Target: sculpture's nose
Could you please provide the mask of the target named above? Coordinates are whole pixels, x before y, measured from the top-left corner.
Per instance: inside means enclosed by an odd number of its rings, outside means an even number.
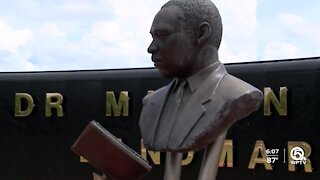
[[[152,54],[156,52],[158,49],[154,42],[155,41],[152,41],[147,50],[148,52],[148,53]]]

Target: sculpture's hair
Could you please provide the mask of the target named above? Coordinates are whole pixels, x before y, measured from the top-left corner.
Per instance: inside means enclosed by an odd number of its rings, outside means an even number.
[[[189,29],[187,29],[196,32],[193,30],[196,30],[202,22],[206,22],[211,25],[211,29],[212,29],[210,42],[218,49],[220,45],[222,36],[222,22],[220,14],[218,10],[214,4],[209,0],[171,0],[164,4],[161,9],[172,5],[176,5],[181,8],[184,13],[185,17],[185,21]]]

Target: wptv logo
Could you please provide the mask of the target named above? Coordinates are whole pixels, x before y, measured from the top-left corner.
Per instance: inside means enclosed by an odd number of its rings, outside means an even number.
[[[304,149],[298,146],[297,146],[293,148],[292,148],[290,152],[290,155],[292,159],[289,163],[292,164],[296,165],[298,164],[303,165],[301,164],[306,164],[307,162],[307,158],[306,160]]]

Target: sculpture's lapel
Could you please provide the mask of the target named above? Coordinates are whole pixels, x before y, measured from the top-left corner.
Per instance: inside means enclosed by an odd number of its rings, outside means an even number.
[[[148,118],[153,117],[153,120],[149,119],[152,123],[148,128],[152,137],[151,144],[153,144],[156,132],[157,127],[158,129],[159,122],[167,97],[169,94],[172,85],[173,86],[174,84],[174,80],[162,89],[155,95],[150,99],[150,103],[148,111],[150,114],[147,116]]]
[[[190,98],[185,107],[181,112],[180,116],[175,123],[173,131],[171,137],[169,144],[172,148],[179,148],[188,135],[192,129],[197,123],[201,117],[205,115],[206,111],[205,104],[211,102],[216,88],[223,77],[227,73],[223,65],[219,65],[221,66],[215,71],[210,74],[210,75],[194,93]]]

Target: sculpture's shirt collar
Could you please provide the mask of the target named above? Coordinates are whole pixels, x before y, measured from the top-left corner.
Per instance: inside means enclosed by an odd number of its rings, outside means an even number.
[[[218,69],[221,63],[219,62],[217,62],[212,64],[207,67],[206,67],[193,75],[185,79],[187,80],[187,85],[190,89],[192,93],[197,90],[205,79],[213,72]],[[177,84],[179,80],[176,77],[175,84]]]

